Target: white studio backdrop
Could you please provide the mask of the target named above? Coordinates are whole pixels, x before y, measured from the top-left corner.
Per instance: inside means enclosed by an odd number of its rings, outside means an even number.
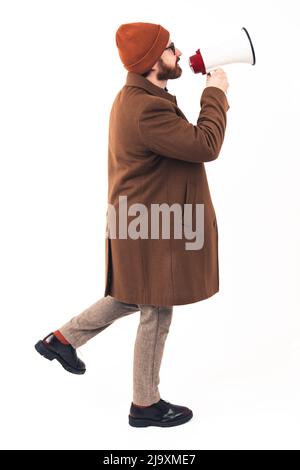
[[[297,1],[179,1],[165,2],[66,0],[0,0],[0,8],[1,240],[1,449],[299,449],[300,388],[299,217],[300,202],[299,177],[299,64],[300,22]],[[218,159],[205,165],[219,230],[220,292],[206,301],[175,307],[160,374],[161,398],[193,408],[194,417],[188,424],[172,428],[130,429],[127,418],[132,397],[132,369],[133,349],[139,314],[119,320],[81,348],[79,353],[88,366],[85,376],[70,375],[56,363],[43,360],[34,350],[35,342],[104,295],[104,250],[107,197],[107,153],[109,112],[116,94],[125,83],[126,71],[120,61],[115,43],[115,32],[120,24],[135,21],[160,23],[171,32],[172,39],[181,51],[182,77],[168,82],[169,92],[176,95],[179,106],[191,122],[196,123],[206,77],[191,71],[187,60],[204,42],[215,41],[246,26],[254,43],[257,65],[233,64],[224,66],[230,85],[227,95],[230,106],[224,143]]]

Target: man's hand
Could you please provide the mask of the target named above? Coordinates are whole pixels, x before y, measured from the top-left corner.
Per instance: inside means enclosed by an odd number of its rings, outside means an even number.
[[[228,80],[226,74],[222,68],[219,68],[207,74],[206,84],[205,88],[209,86],[214,86],[219,88],[226,93],[229,86]]]

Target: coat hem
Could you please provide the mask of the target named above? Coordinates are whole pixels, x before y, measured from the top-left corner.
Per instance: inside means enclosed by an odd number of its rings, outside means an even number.
[[[125,296],[106,292],[105,296],[109,295],[113,297],[117,300],[123,302],[133,304],[139,304],[152,305],[165,306],[186,305],[191,303],[195,303],[209,298],[219,292],[219,288],[210,291],[205,293],[205,294],[190,298],[182,299],[179,297],[175,298],[172,302],[165,300],[161,299],[158,301],[153,301],[153,299],[146,299],[146,302],[143,298],[142,302],[140,296]]]

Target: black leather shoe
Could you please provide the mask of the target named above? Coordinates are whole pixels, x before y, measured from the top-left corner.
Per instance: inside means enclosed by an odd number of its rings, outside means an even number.
[[[57,339],[53,333],[51,333],[42,340],[38,341],[35,345],[35,349],[44,357],[51,361],[55,359],[68,371],[75,374],[84,374],[86,370],[84,362],[77,357],[76,349],[69,344],[68,345],[64,344]]]
[[[190,420],[193,416],[193,412],[189,408],[172,404],[162,399],[157,402],[147,407],[142,408],[135,406],[132,402],[129,417],[129,425],[136,427],[142,427],[151,426],[168,427],[183,424]]]

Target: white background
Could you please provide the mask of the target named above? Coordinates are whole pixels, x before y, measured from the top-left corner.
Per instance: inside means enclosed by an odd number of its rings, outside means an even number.
[[[297,1],[142,1],[9,0],[0,2],[0,58],[1,182],[1,448],[14,449],[299,449],[300,390],[299,249],[299,96],[299,64],[300,24]],[[69,375],[57,362],[46,361],[33,350],[36,342],[104,295],[104,257],[107,175],[108,117],[113,100],[125,81],[127,73],[120,61],[115,43],[115,32],[121,23],[137,21],[159,23],[170,31],[172,40],[181,51],[182,77],[168,82],[169,92],[176,95],[179,106],[191,122],[196,123],[206,76],[191,73],[187,59],[202,45],[221,40],[246,26],[255,47],[257,63],[224,65],[230,84],[227,95],[230,106],[225,140],[218,160],[205,164],[219,228],[220,292],[206,301],[175,307],[162,365],[160,391],[164,400],[192,407],[195,416],[188,424],[172,428],[131,428],[128,424],[128,414],[132,396],[132,365],[134,341],[139,319],[139,312],[116,322],[79,350],[79,355],[88,365],[84,376]]]

